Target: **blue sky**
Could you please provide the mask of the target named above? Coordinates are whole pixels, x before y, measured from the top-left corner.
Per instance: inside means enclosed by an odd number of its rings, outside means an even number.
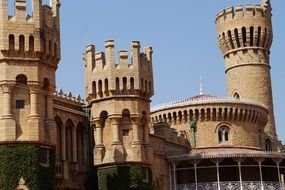
[[[116,44],[116,50],[123,49],[129,49],[129,45],[132,40],[140,40],[143,46],[152,46],[154,51],[153,57],[155,88],[155,94],[152,100],[152,106],[193,96],[199,94],[199,78],[203,77],[204,92],[211,95],[226,96],[226,85],[223,58],[217,46],[215,22],[215,17],[219,10],[234,5],[249,3],[260,3],[261,0],[201,0],[197,1],[191,0],[166,1],[162,0],[146,0],[142,1],[134,0],[88,0],[80,1],[62,0],[61,17],[62,58],[57,71],[57,87],[62,89],[66,92],[71,91],[74,95],[79,94],[85,98],[82,54],[87,44],[93,43],[98,51],[104,51],[104,40],[109,39],[114,39]],[[285,29],[284,25],[285,17],[285,0],[272,0],[273,14],[274,40],[271,50],[271,71],[277,129],[280,138],[285,142],[285,120],[283,108],[285,104],[285,88],[284,84],[285,78]]]

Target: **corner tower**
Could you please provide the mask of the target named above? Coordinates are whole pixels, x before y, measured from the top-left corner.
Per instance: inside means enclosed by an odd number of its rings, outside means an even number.
[[[109,40],[105,42],[105,53],[101,52],[96,52],[94,45],[88,45],[84,54],[85,69],[86,91],[88,104],[91,108],[92,122],[94,129],[95,144],[94,153],[94,162],[95,166],[125,164],[132,163],[136,163],[150,166],[152,159],[152,149],[149,143],[150,98],[153,94],[152,52],[150,47],[145,48],[143,53],[140,52],[140,42],[134,40],[131,44],[131,55],[130,59],[127,51],[123,50],[119,51],[118,63],[115,62],[114,40]]]
[[[228,96],[232,96],[238,98],[249,99],[262,102],[268,109],[269,113],[268,123],[264,129],[271,141],[276,142],[277,138],[274,119],[272,93],[270,71],[269,55],[273,37],[272,31],[271,12],[271,6],[269,1],[267,0],[258,5],[247,4],[244,6],[240,5],[235,7],[231,7],[223,10],[218,13],[216,20],[219,47],[224,56],[225,62],[225,70],[227,81],[227,88]]]
[[[31,183],[27,184],[30,189],[46,189],[38,174],[33,173],[29,173],[27,168],[50,167],[54,167],[52,160],[52,153],[56,144],[56,131],[55,124],[53,120],[53,94],[55,87],[55,73],[60,57],[60,38],[59,15],[60,4],[59,0],[52,0],[50,5],[42,5],[42,0],[32,0],[32,15],[28,15],[26,0],[14,0],[14,15],[8,15],[8,0],[0,0],[0,90],[0,104],[3,109],[0,110],[0,133],[1,151],[12,148],[10,153],[18,154],[18,157],[6,153],[6,159],[11,161],[11,167],[16,167],[19,165],[13,163],[22,163],[21,168],[15,168],[24,179],[28,178]],[[15,171],[12,169],[7,171],[2,168],[0,168],[5,176],[16,176],[9,173]],[[32,155],[42,155],[39,157],[33,157],[33,163],[41,165],[27,165]],[[14,187],[12,183],[10,187],[4,187],[4,189],[13,189]],[[49,173],[50,179],[54,179],[54,174]],[[27,155],[28,149],[35,153]],[[48,187],[53,190],[52,181],[48,181],[52,185]],[[17,179],[9,180],[17,182],[21,176]]]

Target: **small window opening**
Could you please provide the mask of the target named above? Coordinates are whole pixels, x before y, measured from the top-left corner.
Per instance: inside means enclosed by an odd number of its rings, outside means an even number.
[[[236,92],[234,94],[234,98],[238,100],[240,99],[240,95]]]
[[[234,30],[235,37],[237,44],[238,48],[240,48],[240,43],[239,39],[238,30],[236,27]]]
[[[16,109],[23,109],[25,106],[25,100],[16,100]]]
[[[250,27],[250,46],[253,46],[254,40],[254,27]]]
[[[9,37],[9,50],[14,50],[15,48],[15,39],[14,35],[10,34]]]
[[[244,27],[243,26],[242,31],[243,45],[245,47],[247,46],[246,39],[247,41],[246,32],[246,28]]]
[[[228,142],[229,140],[229,128],[226,126],[221,126],[218,131],[218,139],[220,143],[223,142]]]
[[[19,51],[23,51],[21,52],[25,51],[25,39],[24,35],[20,35],[19,38]]]
[[[16,79],[16,83],[20,84],[27,85],[27,77],[25,75],[21,74],[19,75],[17,75]]]
[[[265,147],[266,151],[272,151],[272,145],[271,140],[267,138],[265,141]]]
[[[31,36],[29,38],[29,49],[30,51],[34,51],[34,38],[35,37]]]
[[[129,129],[123,129],[122,131],[122,135],[125,136],[129,136]]]

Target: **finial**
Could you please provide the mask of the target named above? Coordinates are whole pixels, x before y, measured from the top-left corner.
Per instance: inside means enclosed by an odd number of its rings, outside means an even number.
[[[200,93],[198,94],[203,95],[204,95],[203,89],[202,78],[201,76],[200,78]]]

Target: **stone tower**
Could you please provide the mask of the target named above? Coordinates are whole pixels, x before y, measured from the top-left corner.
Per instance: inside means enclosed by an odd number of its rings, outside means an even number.
[[[9,153],[1,156],[0,162],[7,159],[11,164],[10,169],[0,168],[3,176],[13,176],[15,170],[11,169],[13,166],[24,179],[30,179],[29,188],[34,189],[44,189],[45,183],[51,184],[50,189],[53,188],[54,174],[47,169],[45,169],[46,182],[41,181],[41,175],[34,173],[25,172],[30,168],[53,168],[54,166],[52,153],[56,144],[56,127],[53,118],[53,94],[55,87],[55,73],[60,57],[60,37],[59,14],[60,3],[59,0],[53,0],[50,5],[42,5],[42,0],[32,0],[31,15],[27,14],[28,6],[26,0],[13,0],[14,4],[9,6],[14,6],[14,15],[8,15],[8,4],[8,0],[0,0],[0,94],[0,104],[2,109],[0,111],[0,133],[1,151],[9,150]],[[36,153],[27,155],[28,150]],[[21,163],[21,167],[17,167],[17,163]],[[5,187],[5,189],[11,189],[12,183],[10,187]],[[33,154],[38,156],[32,158]],[[18,181],[20,176],[17,179],[13,179]]]
[[[152,148],[149,143],[149,130],[150,98],[153,94],[152,52],[150,47],[145,48],[143,53],[140,52],[140,42],[134,40],[131,44],[131,54],[130,59],[126,50],[119,51],[118,59],[118,63],[115,62],[114,40],[107,40],[105,43],[105,53],[101,52],[95,52],[95,47],[92,45],[88,45],[84,54],[85,71],[86,91],[88,104],[91,109],[92,122],[94,129],[95,144],[94,153],[94,164],[99,167],[102,165],[112,165],[134,163],[140,163],[146,165],[150,165],[152,161]]]
[[[227,81],[227,88],[228,96],[232,96],[238,99],[240,98],[258,101],[262,102],[268,109],[269,113],[268,123],[265,128],[265,132],[268,136],[268,138],[273,144],[277,140],[274,117],[271,83],[269,57],[271,44],[273,39],[271,17],[271,6],[269,1],[267,0],[258,5],[247,4],[244,6],[240,5],[235,7],[228,8],[219,12],[216,18],[217,31],[218,35],[218,41],[219,47],[224,56],[225,62],[225,70]]]
[[[1,118],[0,141],[28,141],[55,144],[55,137],[52,117],[52,96],[55,86],[55,73],[60,57],[60,39],[59,16],[59,10],[60,4],[58,0],[53,0],[51,6],[45,5],[43,6],[41,0],[32,0],[32,15],[28,15],[26,9],[26,0],[14,0],[15,11],[15,15],[8,15],[8,7],[7,0],[0,0],[1,13],[0,18],[0,62],[1,71],[0,78],[0,83],[2,88],[1,99]]]

